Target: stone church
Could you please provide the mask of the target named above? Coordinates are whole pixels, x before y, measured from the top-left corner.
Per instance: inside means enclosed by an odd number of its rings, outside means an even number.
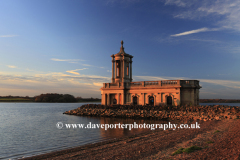
[[[199,105],[199,90],[201,87],[198,80],[170,80],[148,81],[144,81],[132,82],[132,60],[133,56],[124,52],[123,41],[121,41],[121,45],[119,53],[111,55],[112,59],[112,78],[111,83],[103,83],[103,87],[101,89],[101,105],[108,105],[114,104],[129,105],[131,104],[136,105],[152,105],[152,106],[164,104],[169,105],[184,105],[186,104]]]

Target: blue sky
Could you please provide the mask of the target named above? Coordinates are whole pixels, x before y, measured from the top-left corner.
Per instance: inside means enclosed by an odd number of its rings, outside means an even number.
[[[221,98],[240,99],[240,19],[240,1],[236,0],[215,1],[203,0],[98,0],[43,0],[39,1],[25,0],[0,0],[0,6],[0,91],[0,96],[12,95],[33,96],[43,93],[54,93],[71,94],[75,96],[100,98],[100,90],[102,83],[111,81],[111,55],[119,52],[121,39],[123,40],[125,51],[133,56],[133,81],[176,79],[196,79],[201,81],[200,98]]]

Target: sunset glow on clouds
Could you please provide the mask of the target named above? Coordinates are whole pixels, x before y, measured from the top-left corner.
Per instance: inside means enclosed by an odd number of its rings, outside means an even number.
[[[126,53],[133,55],[133,81],[139,81],[177,79],[193,79],[200,80],[200,98],[226,98],[239,99],[240,87],[240,45],[240,2],[236,0],[219,1],[199,0],[192,1],[184,0],[162,0],[158,1],[118,0],[89,1],[85,0],[79,1],[50,0],[34,1],[2,0],[0,8],[0,54],[0,96],[12,95],[27,96],[34,96],[43,93],[52,93],[71,94],[75,96],[101,98],[100,89],[104,82],[111,82],[112,68],[111,55],[119,52],[121,39],[123,40]]]

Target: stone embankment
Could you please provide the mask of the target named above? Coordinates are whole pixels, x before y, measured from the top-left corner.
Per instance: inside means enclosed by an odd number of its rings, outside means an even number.
[[[112,105],[108,106],[92,104],[88,104],[80,107],[76,109],[64,112],[64,114],[74,115],[81,116],[107,117],[132,118],[143,118],[163,120],[205,120],[203,121],[212,120],[235,119],[240,118],[240,107],[232,106],[215,105],[203,106],[142,106],[116,105],[112,106]]]

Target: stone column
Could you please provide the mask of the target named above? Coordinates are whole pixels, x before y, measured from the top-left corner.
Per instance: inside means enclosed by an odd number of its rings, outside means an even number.
[[[115,59],[115,68],[114,77],[116,80],[117,76],[117,63]]]
[[[115,60],[114,59],[114,55],[112,55],[112,83],[115,83],[114,71],[115,69],[114,68],[114,64]]]
[[[154,99],[154,106],[156,106],[156,95],[153,95]]]
[[[133,62],[131,57],[130,60],[130,82],[132,82],[132,62]]]
[[[123,97],[125,97],[124,92],[123,90],[122,99],[122,105],[124,105],[125,98]]]
[[[110,105],[110,94],[107,94],[107,105]]]
[[[141,93],[142,97],[142,103],[139,105],[146,105],[144,103],[145,97],[145,93]]]
[[[118,93],[117,96],[117,104],[120,104],[120,93]]]
[[[122,65],[122,82],[125,82],[125,60],[123,56]]]

